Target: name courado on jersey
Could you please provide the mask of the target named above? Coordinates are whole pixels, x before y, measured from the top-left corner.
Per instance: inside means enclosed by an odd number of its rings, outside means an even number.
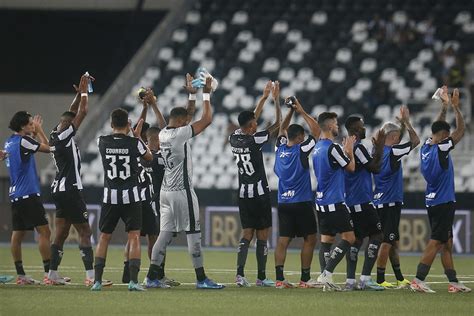
[[[129,149],[123,148],[106,148],[106,154],[127,154],[129,153]]]

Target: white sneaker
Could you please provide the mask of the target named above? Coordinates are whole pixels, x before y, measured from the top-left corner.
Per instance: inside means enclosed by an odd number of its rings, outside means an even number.
[[[426,282],[420,280],[416,278],[410,283],[410,289],[415,292],[430,293],[437,293],[429,287],[426,283]]]
[[[235,282],[237,286],[242,287],[249,287],[251,286],[247,279],[246,278],[239,275],[237,275],[236,278]]]
[[[467,293],[471,292],[471,289],[464,285],[463,283],[459,282],[450,282],[448,286],[448,292],[451,293],[456,293],[460,292]]]
[[[323,284],[323,291],[342,291],[342,289],[337,285],[333,282],[332,275],[328,275],[324,270],[323,273],[317,278],[317,282]]]

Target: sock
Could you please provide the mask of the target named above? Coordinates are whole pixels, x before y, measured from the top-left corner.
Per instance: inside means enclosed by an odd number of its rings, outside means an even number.
[[[48,274],[48,278],[51,280],[54,280],[59,278],[59,276],[57,272],[57,270],[54,270],[50,269]]]
[[[167,246],[171,243],[173,235],[173,232],[163,231],[159,234],[158,238],[153,247],[151,257],[151,264],[159,266],[161,266],[164,260],[166,254],[166,250]]]
[[[51,252],[50,269],[56,271],[58,270],[58,267],[60,263],[60,259],[63,255],[63,249],[59,245],[53,244],[51,246]]]
[[[365,253],[365,258],[363,267],[361,275],[370,277],[373,267],[375,264],[377,259],[379,246],[380,246],[380,241],[378,240],[370,240],[368,244]]]
[[[90,279],[94,279],[94,275],[95,273],[94,269],[90,269],[92,270],[86,270],[86,278]]]
[[[371,278],[371,276],[369,275],[363,275],[363,273],[360,277],[360,281],[365,282],[369,281]]]
[[[49,272],[51,260],[47,259],[49,260],[43,260],[43,262],[44,272],[47,273]]]
[[[347,284],[351,284],[352,285],[356,283],[356,279],[354,278],[347,278],[346,281]]]
[[[422,281],[424,281],[429,272],[431,266],[430,265],[422,264],[424,263],[419,263],[417,267],[416,278]]]
[[[380,284],[384,282],[385,280],[385,270],[386,270],[385,268],[377,267],[377,283]]]
[[[102,277],[105,265],[105,258],[99,257],[95,257],[95,264],[94,268],[95,272],[95,282],[99,282],[102,283]]]
[[[457,283],[459,282],[456,275],[456,271],[453,269],[446,269],[445,271],[445,275],[446,275],[450,283],[451,282]]]
[[[142,260],[138,259],[134,258],[136,259],[129,259],[129,265],[130,277],[130,281],[132,281],[136,283],[138,283],[138,274],[140,269],[141,261]]]
[[[122,283],[129,283],[131,278],[130,277],[130,270],[129,261],[124,261],[124,264],[122,278]]]
[[[326,265],[330,255],[330,252],[332,244],[330,243],[321,242],[321,245],[319,251],[319,259],[320,263],[321,273],[325,270]]]
[[[355,279],[356,270],[358,257],[359,248],[355,246],[353,246],[349,248],[351,249],[346,253],[346,263],[347,261],[346,269],[347,279]]]
[[[301,278],[300,280],[304,282],[306,282],[310,280],[310,268],[302,268],[301,271]]]
[[[330,258],[329,259],[326,265],[325,270],[331,273],[332,273],[337,265],[344,257],[346,252],[350,249],[351,245],[347,240],[341,239],[339,242],[331,252]]]
[[[147,276],[148,279],[151,280],[159,280],[163,278],[164,274],[162,266],[154,265],[156,264],[151,264],[148,271]]]
[[[246,263],[250,241],[244,238],[242,238],[239,243],[237,258],[237,275],[244,277],[244,267]]]
[[[24,276],[25,274],[25,272],[23,266],[22,261],[15,261],[14,264],[16,269],[17,275],[21,275]]]
[[[82,246],[79,247],[82,260],[86,271],[91,270],[93,270],[93,252],[92,247],[81,247]]]
[[[392,264],[392,267],[397,280],[399,281],[403,281],[404,279],[404,277],[400,269],[400,264]]]
[[[276,280],[279,281],[283,281],[284,279],[284,267],[283,265],[279,265],[275,267],[276,276]]]
[[[206,278],[206,274],[205,276],[204,268],[202,267],[198,267],[200,268],[195,268],[195,272],[196,276],[198,282],[201,282],[205,280]]]
[[[257,260],[257,278],[260,280],[265,280],[266,278],[266,266],[268,250],[267,245],[267,241],[265,240],[257,240],[256,254]]]

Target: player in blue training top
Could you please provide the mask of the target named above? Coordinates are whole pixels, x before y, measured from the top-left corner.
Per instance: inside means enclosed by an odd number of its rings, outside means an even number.
[[[378,131],[376,135],[372,140],[373,144],[373,157],[369,152],[365,145],[360,141],[366,137],[366,131],[363,120],[357,116],[349,116],[346,120],[345,124],[348,134],[356,136],[356,141],[354,145],[354,155],[356,167],[354,172],[345,172],[345,201],[350,210],[354,226],[356,241],[351,247],[350,252],[346,254],[347,266],[347,277],[345,290],[354,290],[356,287],[356,281],[355,276],[359,249],[362,245],[364,238],[368,236],[369,240],[365,252],[365,258],[363,268],[357,288],[363,290],[383,290],[384,288],[376,284],[371,278],[371,272],[377,258],[379,247],[383,237],[380,220],[376,210],[372,202],[373,193],[372,182],[372,173],[379,173],[384,146],[385,136],[382,130]]]
[[[386,136],[382,162],[380,172],[374,175],[375,188],[373,201],[378,210],[384,236],[379,252],[377,260],[377,283],[386,288],[395,288],[393,284],[385,280],[385,267],[389,257],[397,280],[397,287],[405,287],[409,286],[410,282],[404,278],[401,272],[398,252],[399,242],[399,226],[401,211],[401,207],[403,203],[403,184],[402,157],[409,154],[420,142],[419,138],[412,126],[409,117],[409,109],[405,106],[400,107],[400,117],[396,117],[400,125],[390,122],[384,124],[382,128]],[[405,128],[409,134],[410,141],[400,144]]]
[[[426,141],[421,149],[421,171],[427,183],[426,194],[425,198],[431,230],[431,236],[422,256],[417,268],[416,278],[411,282],[411,289],[420,292],[435,293],[424,281],[438,252],[441,251],[441,261],[447,277],[449,281],[448,292],[452,293],[461,292],[471,292],[471,289],[462,284],[457,278],[452,256],[453,233],[452,229],[455,211],[455,195],[453,163],[449,153],[462,138],[465,130],[465,124],[459,105],[459,90],[454,88],[451,103],[456,119],[456,128],[450,135],[450,126],[446,121],[446,113],[450,102],[447,87],[443,85],[441,94],[442,108],[436,120],[431,126],[432,134]]]
[[[318,282],[322,283],[327,290],[340,290],[340,287],[335,284],[332,279],[332,274],[336,266],[342,259],[355,241],[353,226],[349,211],[345,203],[344,174],[344,170],[354,173],[355,167],[355,161],[353,155],[353,145],[355,141],[355,136],[348,136],[344,141],[342,146],[334,142],[335,137],[339,135],[339,128],[337,120],[337,114],[333,112],[323,112],[318,117],[318,122],[322,132],[320,139],[317,143],[313,155],[313,161],[314,171],[317,179],[316,204],[319,227],[321,235],[321,245],[319,255],[322,274],[317,278]],[[331,252],[331,247],[335,240],[335,235],[341,233],[341,239]]]
[[[16,283],[20,285],[41,283],[26,275],[22,263],[21,244],[26,232],[35,228],[39,235],[38,240],[39,250],[42,258],[45,273],[44,280],[46,282],[50,264],[50,231],[44,208],[40,196],[40,186],[35,162],[33,154],[39,151],[49,154],[50,150],[47,138],[42,128],[42,119],[38,114],[33,118],[27,111],[20,111],[15,113],[10,122],[9,127],[15,133],[7,139],[2,156],[6,159],[6,164],[9,171],[11,185],[9,190],[12,212],[12,226],[11,249],[14,262],[18,277]],[[36,136],[39,141],[35,140]]]
[[[279,237],[275,252],[276,288],[291,288],[295,286],[285,280],[283,271],[288,245],[294,237],[303,237],[304,241],[301,250],[301,278],[298,287],[309,288],[319,285],[316,281],[310,278],[310,269],[317,238],[316,236],[317,226],[313,204],[313,197],[308,157],[315,146],[320,134],[320,129],[315,119],[306,113],[297,99],[295,105],[291,107],[280,127],[276,147],[277,147],[275,161],[274,170],[279,179],[278,192]],[[297,124],[289,125],[294,112],[300,114],[307,123],[311,133],[305,140],[305,132],[302,126]]]

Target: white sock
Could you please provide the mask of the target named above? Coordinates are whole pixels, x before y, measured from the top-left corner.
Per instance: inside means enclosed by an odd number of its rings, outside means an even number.
[[[354,279],[346,279],[346,283],[351,284],[351,285],[356,283],[356,280]]]
[[[370,280],[371,278],[371,276],[361,275],[360,277],[360,281],[366,282]]]
[[[333,277],[332,276],[333,273],[326,270],[324,270],[325,275],[329,277]]]
[[[92,270],[86,270],[86,278],[90,279],[94,279],[95,277],[93,268]]]

